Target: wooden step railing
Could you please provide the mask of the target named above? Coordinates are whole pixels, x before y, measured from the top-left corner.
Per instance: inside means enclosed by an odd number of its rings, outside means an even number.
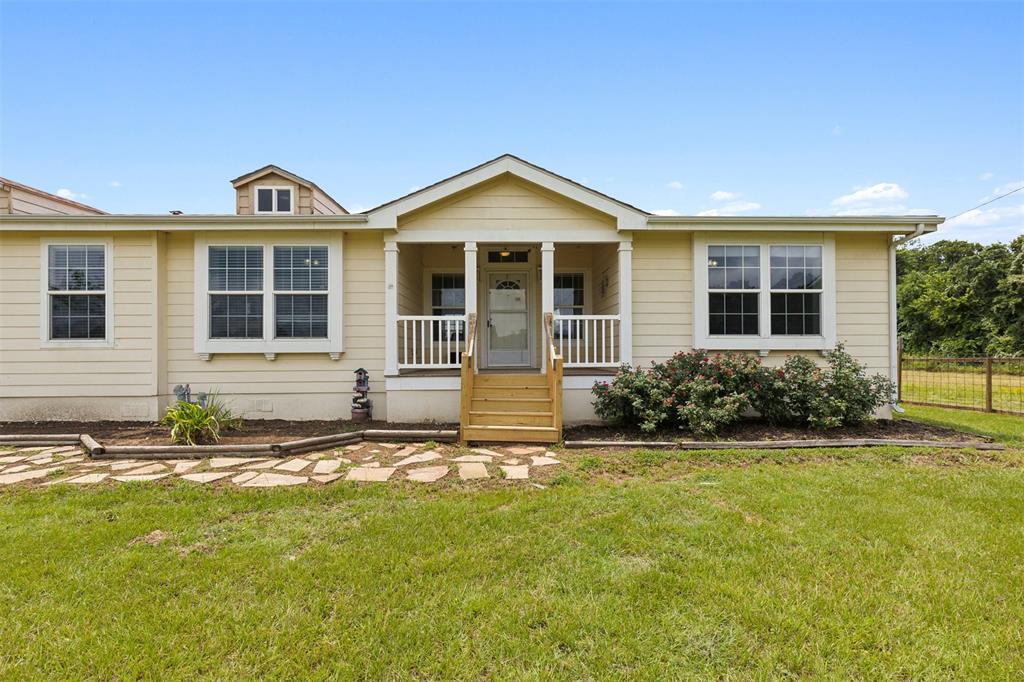
[[[461,380],[460,403],[460,437],[464,445],[466,441],[464,434],[466,429],[470,422],[470,413],[472,404],[476,364],[477,327],[478,327],[476,314],[470,313],[468,317],[467,326],[466,345],[460,359],[460,376]]]
[[[621,362],[620,315],[559,315],[555,314],[554,318],[552,339],[564,360],[565,367],[617,367]]]
[[[554,334],[554,317],[552,313],[545,313],[544,324],[547,347],[547,382],[553,417],[553,425],[557,433],[557,440],[561,441],[563,418],[563,403],[562,394],[563,372],[563,357],[555,345]]]
[[[468,336],[467,327],[467,317],[463,315],[439,316],[426,316],[402,315],[397,318],[399,355],[398,362],[399,369],[440,369],[460,367],[459,355],[465,348]]]

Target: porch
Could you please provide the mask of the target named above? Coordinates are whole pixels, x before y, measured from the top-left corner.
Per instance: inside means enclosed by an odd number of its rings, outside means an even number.
[[[460,414],[464,440],[560,440],[563,373],[581,378],[606,376],[621,364],[631,362],[631,245],[630,241],[510,243],[400,243],[396,240],[385,245],[386,305],[386,373],[397,390],[444,377],[459,376]]]

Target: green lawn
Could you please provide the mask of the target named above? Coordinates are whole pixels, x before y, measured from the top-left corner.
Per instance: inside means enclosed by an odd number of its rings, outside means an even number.
[[[120,678],[609,679],[832,677],[837,678],[1020,678],[1024,666],[1024,449],[996,453],[882,448],[853,450],[560,453],[566,463],[546,489],[500,481],[432,488],[396,484],[265,490],[199,487],[181,483],[0,491],[0,676],[11,678]],[[157,529],[168,535],[163,543],[132,542]],[[973,428],[1010,434],[1007,424],[978,423]]]

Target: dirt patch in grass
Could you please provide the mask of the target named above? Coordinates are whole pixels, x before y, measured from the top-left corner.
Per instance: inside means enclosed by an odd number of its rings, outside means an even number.
[[[826,430],[818,430],[790,427],[777,427],[754,421],[746,421],[724,430],[715,441],[762,441],[785,440],[852,439],[875,438],[925,440],[953,442],[980,441],[992,441],[985,437],[958,431],[952,428],[903,419],[873,421],[858,425]],[[701,440],[690,433],[680,430],[667,430],[646,434],[636,427],[618,427],[598,425],[588,425],[565,428],[564,440],[617,440],[658,441]]]
[[[430,423],[416,424],[391,424],[380,421],[357,423],[347,420],[314,420],[304,421],[282,420],[245,420],[239,430],[222,434],[220,444],[273,443],[366,429],[388,429],[405,430],[428,429],[457,429],[456,425]],[[38,422],[0,422],[0,434],[45,434],[88,433],[103,444],[132,445],[156,445],[171,444],[168,434],[168,428],[152,422],[93,421],[89,422],[42,421]]]

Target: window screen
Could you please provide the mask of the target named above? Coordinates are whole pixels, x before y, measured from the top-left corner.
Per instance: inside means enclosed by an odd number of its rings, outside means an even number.
[[[86,339],[106,339],[106,253],[104,245],[50,245],[47,250],[49,315],[49,338],[57,340]]]

